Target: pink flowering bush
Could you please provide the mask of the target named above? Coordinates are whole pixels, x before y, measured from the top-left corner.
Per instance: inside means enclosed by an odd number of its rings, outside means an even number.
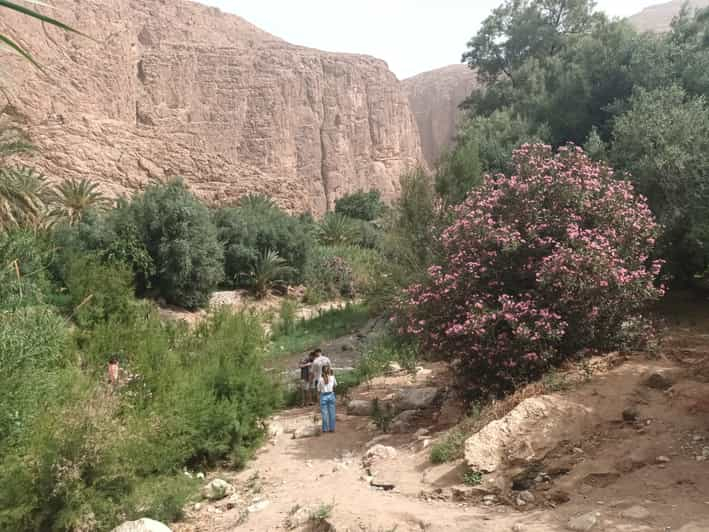
[[[630,182],[614,179],[612,169],[591,161],[579,147],[562,147],[555,156],[547,145],[523,145],[514,155],[515,176],[488,176],[457,210],[454,222],[440,235],[445,259],[429,269],[426,281],[408,288],[399,313],[400,332],[417,337],[426,349],[460,360],[463,377],[483,388],[503,392],[520,382],[538,377],[544,370],[583,348],[605,348],[620,345],[624,322],[638,314],[647,303],[660,297],[664,289],[654,284],[662,263],[647,259],[658,235],[658,228],[644,198],[636,194]]]

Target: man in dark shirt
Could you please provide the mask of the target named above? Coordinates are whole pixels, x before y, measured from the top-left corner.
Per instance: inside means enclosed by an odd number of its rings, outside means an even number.
[[[304,357],[301,361],[299,366],[301,372],[300,376],[302,393],[302,406],[309,406],[313,401],[313,393],[310,373],[313,360],[317,357],[314,351]]]

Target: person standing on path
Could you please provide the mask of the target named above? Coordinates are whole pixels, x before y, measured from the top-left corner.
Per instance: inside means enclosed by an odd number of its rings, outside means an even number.
[[[319,381],[322,375],[322,371],[325,366],[331,366],[331,362],[328,357],[324,356],[321,349],[317,349],[314,351],[315,357],[311,366],[310,374],[313,384],[313,388],[317,390]]]
[[[309,406],[313,401],[313,386],[311,380],[311,369],[313,361],[316,357],[315,351],[312,351],[301,360],[299,366],[301,373],[302,399],[302,406]]]
[[[322,374],[318,384],[318,391],[320,394],[320,403],[322,422],[322,432],[325,433],[329,432],[334,434],[336,422],[336,400],[334,391],[337,384],[336,379],[331,368],[328,364],[322,368]]]

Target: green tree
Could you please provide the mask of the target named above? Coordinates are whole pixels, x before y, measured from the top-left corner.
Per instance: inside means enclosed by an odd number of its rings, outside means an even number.
[[[698,273],[704,273],[709,263],[709,109],[704,96],[690,96],[682,87],[673,87],[651,90],[638,89],[629,101],[629,109],[614,121],[611,157],[617,167],[629,172],[639,191],[647,197],[658,219],[666,231],[661,244],[662,253],[670,261],[669,270],[681,281],[687,281]]]
[[[150,186],[143,194],[136,196],[130,206],[143,242],[155,266],[155,271],[150,280],[153,288],[169,302],[187,308],[195,308],[207,305],[211,293],[224,278],[223,248],[217,237],[217,229],[212,220],[208,209],[190,192],[182,181],[178,179],[165,184]]]
[[[482,181],[482,164],[480,160],[480,151],[478,137],[473,134],[463,139],[450,152],[443,155],[435,174],[435,188],[438,195],[449,205],[456,205],[462,203],[469,192]]]
[[[372,221],[379,217],[382,213],[385,207],[381,199],[381,193],[377,190],[371,190],[367,192],[360,190],[337,199],[335,203],[335,212],[342,215],[352,218],[367,221]]]

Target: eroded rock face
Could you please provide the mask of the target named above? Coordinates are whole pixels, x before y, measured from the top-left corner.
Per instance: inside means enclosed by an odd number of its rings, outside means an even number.
[[[321,213],[340,196],[359,189],[378,188],[388,200],[397,196],[400,174],[423,162],[416,124],[397,79],[383,61],[365,56],[329,53],[292,45],[267,33],[236,16],[183,0],[56,0],[51,15],[92,36],[97,42],[42,25],[26,17],[3,14],[0,30],[17,37],[46,69],[47,77],[19,58],[5,57],[3,83],[19,122],[23,122],[39,150],[34,165],[53,178],[88,177],[100,182],[105,189],[117,195],[144,187],[149,180],[181,175],[200,196],[215,202],[229,202],[248,192],[265,192],[286,208]]]
[[[457,125],[463,114],[458,106],[471,94],[477,83],[477,76],[466,64],[449,66],[420,74],[407,79],[402,82],[419,129],[424,155],[429,166],[435,165],[444,150],[454,138]]]

